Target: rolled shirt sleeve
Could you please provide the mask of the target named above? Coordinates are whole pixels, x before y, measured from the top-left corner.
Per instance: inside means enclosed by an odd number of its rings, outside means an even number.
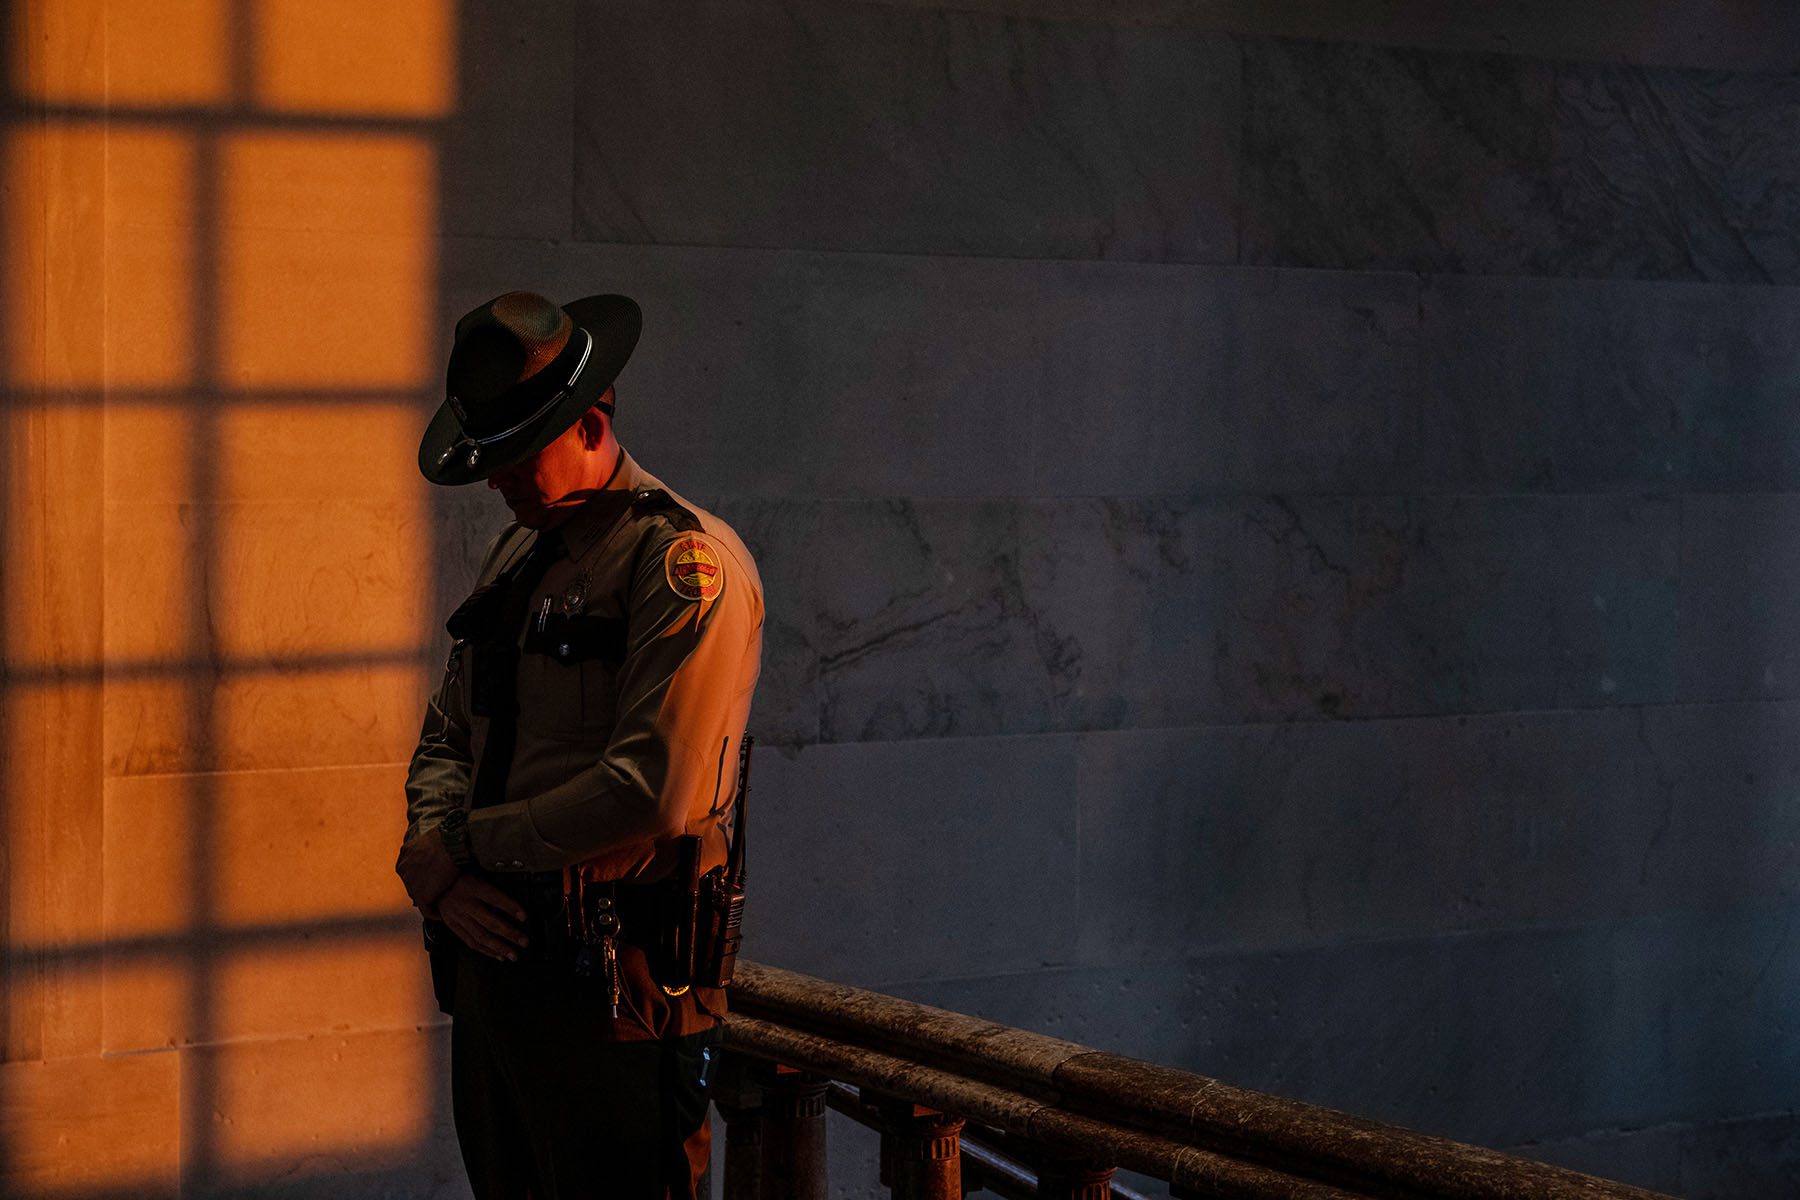
[[[736,577],[733,561],[716,540],[659,522],[644,544],[631,581],[625,657],[620,669],[616,723],[599,760],[561,783],[538,794],[470,813],[469,842],[478,864],[493,870],[548,870],[581,862],[623,846],[680,835],[687,827],[696,796],[712,801],[723,786],[725,747],[744,718],[758,666],[761,602],[749,579]],[[719,575],[705,587],[680,585],[674,576],[674,556],[696,537],[711,554]]]
[[[434,827],[450,809],[466,806],[473,769],[470,720],[466,707],[465,672],[468,666],[468,646],[460,639],[453,644],[440,686],[427,702],[421,736],[410,762],[405,785],[407,825],[404,842]],[[489,541],[476,577],[484,582],[491,579],[502,557],[502,551],[516,545],[517,525],[510,525]]]
[[[465,646],[460,642],[454,645],[440,686],[427,703],[422,734],[410,762],[405,785],[407,808],[406,842],[435,826],[449,810],[463,806],[470,782],[472,766],[468,719],[464,710],[461,676]]]

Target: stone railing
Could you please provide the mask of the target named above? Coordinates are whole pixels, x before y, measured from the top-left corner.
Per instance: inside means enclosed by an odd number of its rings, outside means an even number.
[[[714,1098],[726,1126],[724,1200],[822,1200],[827,1194],[824,1117],[827,1105],[881,1133],[880,1180],[898,1200],[953,1200],[979,1188],[1002,1196],[1092,1200],[1133,1194],[1111,1182],[1120,1167],[1165,1181],[1173,1197],[1227,1197],[1246,1200],[1523,1200],[1654,1200],[1656,1193],[1274,1096],[959,1014],[758,964],[739,964]]]

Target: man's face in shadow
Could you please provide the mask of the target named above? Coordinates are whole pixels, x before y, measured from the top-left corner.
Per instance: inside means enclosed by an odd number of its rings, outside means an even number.
[[[615,448],[611,438],[610,419],[597,409],[590,409],[570,428],[531,457],[494,472],[487,480],[488,487],[499,492],[521,526],[536,530],[552,527],[560,522],[594,490],[601,486],[609,473]]]

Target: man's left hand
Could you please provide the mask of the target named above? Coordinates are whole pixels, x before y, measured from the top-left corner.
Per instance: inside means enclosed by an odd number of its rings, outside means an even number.
[[[423,909],[435,904],[449,888],[459,873],[437,829],[433,828],[403,845],[395,868],[414,904]]]

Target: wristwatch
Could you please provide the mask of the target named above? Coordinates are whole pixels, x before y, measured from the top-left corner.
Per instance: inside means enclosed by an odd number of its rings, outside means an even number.
[[[453,863],[460,869],[469,869],[477,865],[469,843],[467,822],[469,813],[466,809],[456,808],[444,816],[438,826],[444,847]]]

